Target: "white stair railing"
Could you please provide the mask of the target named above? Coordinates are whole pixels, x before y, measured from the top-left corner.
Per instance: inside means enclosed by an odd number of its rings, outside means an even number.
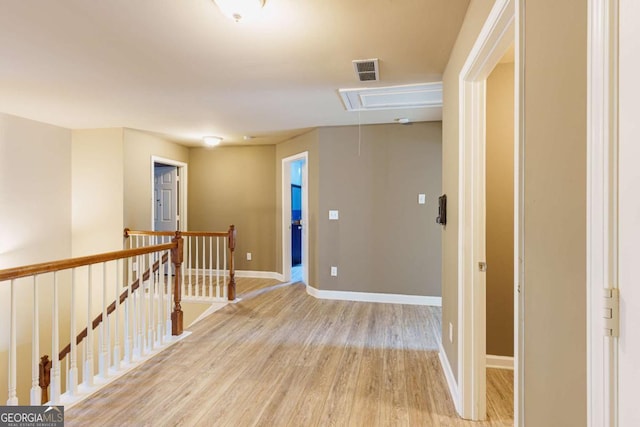
[[[198,232],[184,231],[180,232],[184,239],[183,263],[180,273],[182,280],[182,297],[184,301],[225,301],[235,299],[235,274],[232,261],[235,247],[235,228],[232,224],[227,232]],[[137,248],[162,243],[176,234],[170,231],[145,231],[131,230],[127,228],[124,232],[125,241],[124,248]],[[228,289],[233,288],[231,294]]]
[[[69,403],[80,396],[89,394],[98,385],[137,362],[140,357],[158,350],[172,341],[172,335],[182,335],[181,288],[181,274],[171,274],[182,266],[183,240],[179,234],[162,244],[73,259],[0,270],[0,287],[9,287],[9,341],[7,374],[8,384],[6,405],[15,405],[27,401],[32,405]],[[31,336],[17,336],[24,328],[18,329],[17,319],[31,319]],[[31,360],[18,360],[17,355],[25,351],[18,346],[30,347]],[[22,390],[17,387],[23,375],[31,380],[31,388]],[[20,310],[32,309],[31,315],[26,317],[17,308],[18,294],[21,301]],[[68,339],[70,343],[60,351],[60,343]],[[40,350],[52,355],[40,358]],[[93,333],[97,327],[99,332],[97,342]],[[96,360],[98,365],[98,376],[94,375]],[[77,335],[79,325],[87,326]],[[24,301],[31,302],[31,307],[25,307]],[[49,338],[51,345],[43,345]],[[50,315],[51,321],[43,328]],[[78,362],[83,367],[79,374]],[[31,297],[22,298],[31,292]]]

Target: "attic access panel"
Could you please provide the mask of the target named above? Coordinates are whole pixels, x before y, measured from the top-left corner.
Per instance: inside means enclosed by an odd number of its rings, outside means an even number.
[[[373,88],[339,89],[339,94],[347,111],[360,111],[377,110],[400,109],[442,107],[442,82],[430,83]]]

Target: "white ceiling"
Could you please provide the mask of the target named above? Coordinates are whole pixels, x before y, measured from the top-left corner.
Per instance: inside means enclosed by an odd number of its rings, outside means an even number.
[[[127,127],[158,133],[188,145],[200,144],[203,135],[220,135],[229,143],[244,143],[242,135],[258,136],[252,143],[276,143],[316,126],[358,124],[359,114],[345,111],[337,91],[341,88],[385,86],[439,81],[470,0],[268,0],[260,16],[251,22],[236,23],[223,17],[212,0],[61,0],[53,1],[3,1],[0,10],[0,111],[73,129],[84,128]],[[415,121],[441,120],[440,107],[405,110],[360,112],[361,123],[386,123],[403,116]],[[380,58],[380,82],[360,83],[356,78],[351,60]]]

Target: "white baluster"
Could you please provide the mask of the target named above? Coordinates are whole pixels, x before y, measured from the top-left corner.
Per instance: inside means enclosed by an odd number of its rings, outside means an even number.
[[[227,243],[228,238],[224,236],[223,241],[223,264],[224,268],[223,275],[223,297],[226,301],[228,298],[228,292],[227,279],[227,255],[228,241]]]
[[[76,355],[77,357],[77,349],[76,338],[77,334],[76,329],[76,268],[72,269],[71,294],[71,301],[70,338],[70,352],[68,360],[70,360],[70,368],[68,371],[67,382],[68,386],[67,389],[71,395],[76,395],[78,391],[78,373]]]
[[[132,301],[133,297],[131,294],[131,282],[133,277],[131,268],[132,262],[130,258],[127,261],[127,270],[128,274],[126,275],[127,285],[127,299],[125,300],[124,315],[124,339],[123,337],[124,345],[124,359],[127,364],[131,363],[132,351],[132,335],[130,332],[130,326],[132,318],[131,313]]]
[[[94,373],[93,352],[94,340],[93,342],[92,312],[92,293],[93,295],[92,265],[88,265],[88,286],[87,309],[87,336],[85,345],[86,353],[86,358],[84,366],[83,379],[86,386],[93,386]]]
[[[205,276],[206,268],[205,270],[206,260],[206,238],[204,235],[202,238],[202,259],[201,278],[201,282],[202,290],[201,288],[202,295],[200,296],[205,297],[206,295],[206,280]]]
[[[151,253],[147,255],[149,268],[149,283],[148,298],[149,302],[148,317],[148,323],[147,338],[149,349],[152,350],[155,348],[154,342],[155,340],[155,335],[154,330],[155,326],[154,311],[155,307],[154,303],[155,283],[155,273],[153,270],[154,259],[154,254]]]
[[[38,299],[37,276],[33,275],[33,292],[32,341],[32,386],[30,394],[30,406],[41,405],[41,390],[39,384],[39,318],[38,314],[39,312]]]
[[[165,290],[166,266],[167,264],[163,262],[163,256],[161,252],[158,253],[159,265],[158,273],[157,292],[157,299],[158,297],[157,305],[158,309],[157,312],[157,328],[156,326],[157,340],[158,344],[161,345],[164,343],[164,312]],[[164,244],[164,238],[163,241]]]
[[[213,298],[213,236],[209,236],[209,298]]]
[[[109,361],[108,348],[110,340],[109,331],[109,324],[107,314],[108,301],[107,290],[107,267],[106,263],[102,263],[102,269],[103,273],[102,278],[102,321],[100,325],[99,334],[100,351],[99,356],[99,373],[102,378],[107,378],[108,376]]]
[[[198,272],[199,266],[199,240],[197,236],[195,236],[195,282],[196,280],[195,296],[198,297],[200,293],[199,290],[199,282],[198,284],[199,276],[199,270]]]
[[[192,262],[191,252],[192,254],[191,244],[192,244],[191,240],[191,236],[190,235],[187,239],[188,243],[188,259],[187,266],[189,269],[189,296],[192,296],[194,292],[192,282],[192,275],[193,277],[192,267],[191,260]]]
[[[120,370],[120,364],[121,360],[120,351],[120,336],[119,338],[120,330],[120,292],[121,290],[120,281],[122,277],[122,266],[123,260],[116,260],[116,279],[114,280],[115,286],[115,324],[114,337],[113,360],[113,365],[115,370],[118,371]]]
[[[53,293],[52,334],[52,370],[51,368],[50,399],[52,404],[57,405],[59,402],[61,391],[61,378],[59,354],[59,319],[58,288],[58,277],[57,272],[54,272]]]
[[[143,356],[146,352],[146,344],[145,340],[146,324],[145,320],[146,312],[146,286],[144,282],[144,273],[146,270],[144,263],[145,261],[145,256],[139,256],[139,267],[140,286],[138,290],[139,296],[138,295],[139,307],[139,332],[138,334],[140,355]]]
[[[216,298],[220,298],[220,237],[216,237]]]
[[[181,283],[182,290],[181,291],[183,296],[187,296],[189,295],[186,290],[187,283],[185,279],[185,272],[188,259],[186,255],[188,248],[189,242],[188,237],[186,237],[184,242],[183,249],[183,262],[180,267],[180,272],[175,271],[175,275],[180,273],[182,278]]]
[[[16,303],[15,280],[11,280],[10,289],[11,308],[10,309],[10,344],[8,368],[9,372],[8,381],[8,396],[7,405],[18,405],[17,388],[17,351],[16,334],[17,330],[16,315]]]
[[[171,325],[171,306],[172,298],[173,282],[171,273],[173,266],[171,255],[171,250],[167,251],[168,255],[169,268],[168,269],[169,274],[167,275],[166,294],[166,304],[165,317],[166,315],[165,324],[165,330],[166,340],[170,340],[172,332]],[[176,278],[179,273],[178,271],[174,271]]]
[[[129,283],[129,289],[131,301],[131,309],[130,313],[132,324],[132,338],[130,338],[133,344],[132,348],[133,352],[132,356],[136,357],[140,357],[139,325],[138,317],[139,315],[139,305],[138,296],[140,295],[142,287],[142,281],[138,269],[138,273],[136,273],[136,279],[139,285],[137,292],[133,290]],[[137,264],[139,264],[139,255],[134,258]]]

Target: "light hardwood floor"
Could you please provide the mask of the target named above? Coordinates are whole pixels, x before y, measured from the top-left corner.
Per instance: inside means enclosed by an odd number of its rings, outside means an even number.
[[[192,326],[191,335],[65,413],[67,426],[333,426],[512,426],[512,379],[508,371],[488,372],[488,421],[477,423],[461,420],[456,415],[439,362],[437,352],[440,327],[440,309],[433,307],[320,300],[307,295],[303,284],[284,285],[268,280],[238,279],[238,294],[243,300],[227,306]]]

